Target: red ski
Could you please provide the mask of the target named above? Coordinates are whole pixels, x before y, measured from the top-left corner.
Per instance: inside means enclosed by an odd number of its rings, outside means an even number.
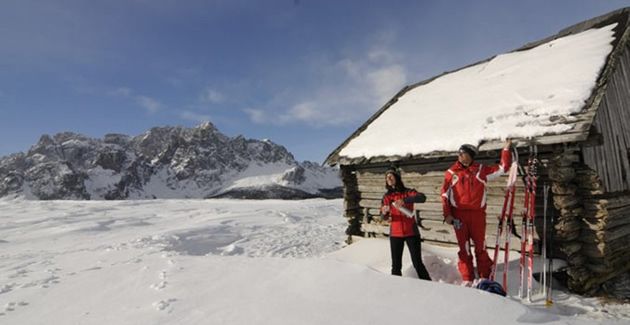
[[[499,256],[499,251],[501,247],[501,239],[505,232],[505,239],[503,243],[504,253],[503,279],[502,284],[506,294],[508,291],[507,286],[508,276],[509,254],[509,244],[513,221],[513,217],[515,190],[515,186],[518,173],[518,155],[515,149],[512,155],[512,164],[509,170],[508,178],[506,186],[503,206],[498,225],[494,255],[494,262],[490,276],[490,280],[495,281]]]

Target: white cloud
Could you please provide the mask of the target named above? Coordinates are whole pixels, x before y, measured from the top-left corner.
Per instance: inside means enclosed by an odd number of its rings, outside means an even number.
[[[197,122],[204,122],[211,121],[211,116],[203,114],[201,114],[189,111],[182,111],[184,112],[180,113],[180,118],[186,120]]]
[[[212,103],[214,104],[223,102],[225,100],[225,96],[221,93],[211,88],[208,88],[204,89],[200,96],[200,101],[204,103]]]
[[[361,67],[354,61],[350,59],[344,59],[337,62],[337,64],[340,68],[344,70],[347,75],[348,76],[352,78],[359,78],[361,75]]]
[[[251,122],[258,124],[285,125],[296,123],[305,124],[314,127],[320,127],[340,125],[355,121],[356,117],[351,110],[337,109],[339,110],[331,109],[333,107],[347,107],[348,100],[342,99],[338,101],[332,98],[328,98],[317,102],[305,102],[299,103],[282,112],[266,109],[247,109],[243,110],[248,116]]]
[[[392,63],[398,61],[397,55],[388,48],[383,47],[379,47],[377,48],[373,48],[368,52],[367,57],[371,62]]]
[[[131,96],[132,91],[130,88],[124,87],[120,87],[110,92],[110,94],[116,96],[127,97]]]
[[[273,120],[268,117],[264,110],[248,108],[248,109],[243,110],[249,117],[251,121],[257,124],[264,124],[273,123]]]
[[[294,106],[288,111],[288,115],[289,119],[308,121],[320,118],[318,112],[316,103],[310,102],[304,102],[298,104]]]
[[[317,53],[302,59],[305,63],[303,71],[294,71],[302,76],[299,83],[287,85],[282,92],[264,104],[253,110],[246,111],[252,122],[262,124],[284,124],[295,123],[317,127],[345,125],[355,125],[362,122],[379,109],[408,83],[408,67],[410,63],[404,54],[398,50],[399,33],[396,29],[386,28],[378,32],[371,34],[363,40],[364,47],[345,48],[338,53]]]
[[[391,65],[372,71],[368,71],[366,75],[369,88],[373,91],[375,98],[378,102],[384,103],[400,90],[407,80],[405,72],[403,67],[399,65]]]
[[[379,46],[375,45],[358,57],[347,56],[335,61],[324,60],[317,58],[312,60],[308,75],[315,79],[307,80],[297,88],[291,86],[283,93],[276,96],[266,104],[256,108],[245,110],[251,121],[258,124],[286,125],[292,123],[298,123],[316,127],[355,124],[364,120],[381,107],[407,84],[407,76],[401,56],[395,53],[390,46],[384,45]]]
[[[144,108],[148,113],[153,114],[163,108],[163,106],[157,99],[144,95],[140,94],[136,94],[132,89],[125,87],[120,87],[116,89],[109,92],[109,95],[114,96],[131,99],[140,106]]]
[[[150,113],[154,113],[161,109],[162,106],[160,102],[153,98],[147,96],[141,95],[137,96],[135,96],[135,99],[138,104],[143,107]]]

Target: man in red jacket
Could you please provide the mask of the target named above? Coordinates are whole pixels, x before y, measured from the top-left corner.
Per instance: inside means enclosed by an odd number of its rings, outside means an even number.
[[[491,180],[505,173],[511,163],[511,140],[508,139],[501,153],[501,161],[499,165],[486,166],[474,161],[477,150],[475,146],[468,144],[461,145],[458,154],[458,161],[445,172],[444,182],[441,190],[443,213],[445,222],[454,226],[459,249],[458,256],[458,268],[462,277],[463,285],[470,286],[475,279],[475,272],[473,264],[473,258],[470,248],[470,240],[474,243],[474,254],[476,261],[479,278],[489,278],[493,263],[486,250],[485,242],[486,222],[486,183]]]

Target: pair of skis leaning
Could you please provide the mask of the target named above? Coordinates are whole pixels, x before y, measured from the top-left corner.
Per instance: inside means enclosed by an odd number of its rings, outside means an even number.
[[[535,147],[530,149],[530,155],[524,177],[525,193],[521,237],[521,254],[519,264],[519,289],[518,294],[519,298],[524,298],[525,279],[527,279],[527,289],[526,296],[529,303],[531,301],[533,277],[534,233],[535,229],[534,224],[536,213],[536,197],[538,174],[538,161]]]
[[[504,255],[503,272],[502,285],[505,292],[508,293],[508,276],[509,254],[509,245],[513,227],[514,225],[513,221],[514,203],[516,183],[518,172],[518,153],[515,148],[512,153],[512,163],[509,170],[504,200],[498,226],[497,231],[493,260],[494,261],[490,276],[490,281],[495,281],[499,256],[499,252],[501,245],[504,249]],[[501,239],[504,238],[502,246]]]
[[[536,191],[538,177],[537,172],[538,163],[537,154],[535,147],[530,147],[530,154],[524,176],[525,190],[525,196],[521,235],[521,253],[519,267],[519,298],[523,298],[523,292],[525,276],[525,265],[527,261],[527,298],[531,303],[533,276],[534,230]],[[514,213],[514,204],[516,193],[516,184],[519,172],[518,153],[514,148],[512,155],[512,164],[509,170],[503,206],[499,221],[496,238],[494,253],[494,262],[489,280],[495,281],[497,273],[497,268],[500,248],[504,248],[504,258],[502,280],[502,284],[506,294],[508,291],[508,286],[509,246],[512,233],[518,236],[515,232]]]

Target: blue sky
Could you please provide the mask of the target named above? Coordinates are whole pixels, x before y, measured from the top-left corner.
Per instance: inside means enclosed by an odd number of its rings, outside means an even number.
[[[147,0],[61,1],[3,0],[0,4],[0,156],[26,150],[44,134],[71,131],[99,138],[108,133],[140,134],[152,127],[168,125],[194,126],[208,119],[229,136],[243,135],[249,138],[267,138],[287,147],[298,159],[320,162],[402,87],[518,47],[528,42],[547,37],[570,25],[630,4],[629,0],[434,1],[230,0],[203,1]]]

